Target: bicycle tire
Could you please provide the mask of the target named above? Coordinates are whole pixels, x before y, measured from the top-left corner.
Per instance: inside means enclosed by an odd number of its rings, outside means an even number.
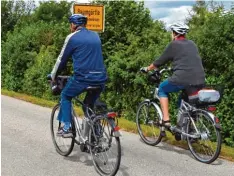
[[[50,125],[52,140],[54,145],[57,152],[58,153],[63,156],[68,156],[72,151],[74,146],[74,142],[75,142],[74,138],[68,138],[58,137],[56,136],[57,130],[61,128],[61,124],[57,119],[57,117],[56,112],[59,111],[60,105],[61,104],[57,104],[53,109],[51,115]],[[60,145],[60,140],[62,144],[63,142],[63,145]],[[74,130],[74,125],[73,128]],[[66,149],[63,149],[64,148]]]
[[[162,117],[160,117],[162,113],[159,107],[155,102],[143,101],[139,106],[137,111],[136,122],[138,132],[141,138],[144,142],[145,143],[149,145],[154,146],[161,142],[162,138],[161,134],[160,136],[161,131],[160,122]],[[145,109],[146,117],[143,117],[144,119],[140,118],[143,116],[141,114],[142,110]],[[150,133],[153,133],[154,134],[154,138],[148,137]],[[149,131],[149,124],[150,124],[152,128],[151,132]],[[149,118],[150,115],[153,115],[150,120]],[[156,117],[154,113],[158,113]],[[144,124],[141,123],[146,123]],[[158,133],[157,135],[155,134]],[[144,132],[143,130],[144,128]],[[150,109],[151,108],[153,109]],[[152,140],[149,140],[150,139]]]
[[[220,129],[217,128],[214,123],[211,116],[206,112],[204,111],[197,110],[196,114],[195,123],[198,130],[198,131],[202,133],[203,137],[200,138],[202,139],[193,139],[189,137],[187,137],[187,141],[189,148],[190,151],[195,158],[199,161],[203,163],[209,164],[215,161],[218,157],[220,153],[221,149],[221,144],[222,142]],[[186,130],[188,134],[192,134],[194,130],[192,127],[192,123],[190,119],[187,125],[187,130]],[[211,148],[215,148],[213,152],[211,154]],[[206,158],[205,157],[206,153],[207,154],[211,156]],[[213,147],[216,141],[217,145]],[[201,114],[203,117],[203,119],[200,118]],[[209,139],[212,141],[208,142],[208,140]],[[215,133],[211,134],[211,131]],[[207,145],[202,144],[204,143],[207,144]],[[203,143],[200,143],[200,141],[203,142]],[[216,135],[216,140],[215,138]],[[204,151],[201,150],[203,149]]]
[[[110,151],[110,149],[114,148],[117,150],[116,153],[116,158],[108,158],[107,163],[109,163],[113,161],[112,159],[116,160],[115,161],[114,167],[112,164],[112,170],[110,171],[109,172],[103,169],[102,168],[100,164],[97,160],[100,160],[101,162],[101,159],[97,159],[98,156],[96,155],[102,155],[104,159],[105,157],[103,153],[105,152],[100,152],[96,151],[99,150],[98,147],[100,143],[95,140],[93,134],[97,137],[98,141],[99,140],[101,139],[95,135],[95,133],[94,128],[90,128],[89,135],[89,143],[93,144],[97,144],[93,147],[89,146],[89,148],[91,156],[95,169],[100,175],[105,176],[115,176],[118,171],[120,166],[121,158],[121,147],[120,138],[118,137],[113,136],[113,130],[114,130],[109,121],[107,118],[103,118],[105,119],[102,119],[102,124],[107,124],[107,126],[101,125],[103,130],[102,135],[104,136],[104,132],[106,136],[108,132],[110,137],[108,141],[108,149],[101,149],[102,150],[106,150],[104,151],[106,152]],[[92,121],[94,122],[93,124],[97,123],[97,121],[96,120]],[[104,145],[102,143],[101,148],[103,148]],[[113,142],[113,141],[115,141],[115,146]],[[103,165],[108,165],[104,163]],[[104,137],[101,138],[103,140]],[[108,157],[107,153],[106,156]],[[111,143],[111,147],[110,145]]]

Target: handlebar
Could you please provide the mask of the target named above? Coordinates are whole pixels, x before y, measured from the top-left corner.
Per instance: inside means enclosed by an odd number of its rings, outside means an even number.
[[[64,79],[62,80],[70,78],[70,76],[65,76],[60,75],[56,76],[55,80],[59,80]],[[52,81],[52,78],[50,73],[48,76],[47,74],[47,79],[48,81]]]
[[[160,74],[160,76],[163,72],[168,71],[172,71],[172,68],[170,67],[166,67],[160,70],[158,69],[154,69],[153,72],[153,73],[157,73],[156,72]],[[143,73],[147,73],[147,71],[145,71],[145,70],[141,68],[140,71]]]
[[[53,96],[54,95],[60,95],[60,94],[62,90],[65,86],[67,82],[70,77],[71,76],[62,76],[60,75],[55,78],[55,80],[52,80],[52,78],[50,74],[48,76],[47,74],[47,79],[49,84],[50,84]]]
[[[151,81],[149,82],[156,84],[154,83],[159,84],[161,81],[163,71],[164,72],[173,70],[169,67],[168,68],[166,67],[160,70],[158,69],[152,70],[154,71],[148,72],[148,80]],[[146,69],[141,69],[142,72],[147,73],[147,72],[143,71]]]
[[[161,74],[166,71],[172,71],[172,68],[170,67],[166,68],[168,67],[166,67],[162,69],[158,72]]]

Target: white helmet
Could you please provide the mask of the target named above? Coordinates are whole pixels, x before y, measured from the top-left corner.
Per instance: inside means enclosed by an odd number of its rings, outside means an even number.
[[[184,35],[189,31],[189,27],[185,24],[181,23],[175,23],[171,25],[170,28],[173,32],[174,31],[179,34]]]

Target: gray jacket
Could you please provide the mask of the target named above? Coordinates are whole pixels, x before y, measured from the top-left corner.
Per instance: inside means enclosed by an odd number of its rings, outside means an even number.
[[[172,83],[172,84],[185,86],[194,85],[200,85],[205,83],[205,75],[204,70],[201,59],[199,55],[198,49],[194,42],[190,40],[184,39],[182,40],[176,40],[171,42],[167,47],[164,52],[159,58],[155,60],[153,64],[157,67],[158,67],[168,62],[168,61],[172,61],[173,75],[167,80]]]

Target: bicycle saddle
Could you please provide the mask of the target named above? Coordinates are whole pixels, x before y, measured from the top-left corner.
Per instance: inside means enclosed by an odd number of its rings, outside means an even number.
[[[101,90],[101,86],[89,86],[84,90],[89,91],[100,91]]]

